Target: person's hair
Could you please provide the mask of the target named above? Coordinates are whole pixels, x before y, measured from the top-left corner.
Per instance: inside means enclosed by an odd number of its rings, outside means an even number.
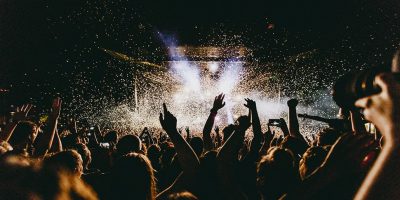
[[[133,199],[154,200],[156,196],[156,187],[154,174],[152,166],[149,160],[145,155],[137,153],[129,153],[119,158],[116,162],[111,172],[112,185],[111,188],[112,193],[110,194],[112,199]]]
[[[317,144],[318,146],[333,145],[336,141],[342,134],[341,132],[335,129],[331,128],[324,128],[324,129],[317,133]]]
[[[8,141],[13,147],[18,146],[26,146],[27,144],[31,144],[34,142],[36,129],[37,127],[35,123],[28,121],[22,121],[17,124],[17,125],[9,141]]]
[[[133,135],[125,135],[119,140],[116,146],[118,154],[121,156],[130,153],[135,152],[139,152],[141,149],[141,142],[139,138],[137,136]]]
[[[40,166],[40,163],[36,162],[25,157],[11,155],[0,158],[0,199],[80,199],[93,200],[98,199],[96,193],[78,177],[66,172],[62,170],[57,170]]]
[[[176,153],[174,146],[171,142],[165,142],[161,144],[162,153],[160,159],[160,163],[162,168],[166,168],[171,165],[172,161],[173,158]]]
[[[192,148],[198,157],[199,156],[203,153],[203,148],[204,146],[202,138],[198,137],[193,137],[190,141],[189,143]]]
[[[105,142],[116,144],[118,140],[118,135],[117,131],[112,130],[114,131],[109,131],[109,132],[105,134],[103,141],[104,139],[104,143]]]
[[[43,163],[46,168],[49,168],[57,170],[64,170],[67,172],[81,176],[83,172],[83,161],[81,156],[77,151],[73,150],[65,150],[67,151],[62,151],[54,154],[46,158],[45,157],[44,163]]]
[[[318,146],[314,146],[316,147],[311,147],[307,149],[307,150],[303,155],[300,161],[299,166],[299,170],[300,176],[303,180],[310,175],[317,169],[319,168],[324,161],[326,157],[329,150],[329,146],[323,146],[325,147]]]
[[[5,141],[0,141],[0,156],[8,152],[13,150],[12,146],[7,142]]]
[[[268,151],[267,155],[263,156],[257,167],[257,184],[260,191],[264,198],[265,199],[277,199],[282,196],[286,192],[292,188],[299,182],[297,174],[293,155],[290,150],[277,147],[271,147]]]
[[[301,140],[292,136],[286,136],[283,140],[280,145],[282,148],[291,150],[295,157],[295,160],[299,161],[301,154],[302,156],[307,149],[308,147],[308,145]]]
[[[249,141],[243,141],[243,143],[241,144],[243,144],[239,150],[238,155],[240,159],[241,160],[245,158],[249,152],[250,150],[250,146],[248,142]]]
[[[150,160],[153,167],[157,170],[159,169],[160,165],[160,161],[159,161],[161,154],[161,149],[157,144],[152,144],[148,149],[147,151],[147,155],[149,159]]]
[[[91,153],[91,152],[87,146],[83,143],[79,143],[75,145],[74,145],[73,149],[75,149],[81,156],[83,162],[83,166],[85,170],[87,170],[92,160]]]
[[[40,199],[61,199],[74,200],[72,199],[81,200],[83,199],[88,200],[97,200],[98,198],[96,192],[88,185],[77,176],[75,176],[63,170],[58,170],[52,169],[44,168],[38,173],[38,177],[35,182],[40,183],[36,186],[36,190]]]
[[[143,154],[146,155],[147,155],[147,147],[145,143],[143,142],[141,142],[140,150],[138,152]]]
[[[198,200],[198,198],[191,193],[186,191],[182,192],[170,194],[168,197],[168,200]]]
[[[161,148],[156,144],[152,144],[147,150],[147,155],[149,158],[152,157],[159,157],[161,154]]]

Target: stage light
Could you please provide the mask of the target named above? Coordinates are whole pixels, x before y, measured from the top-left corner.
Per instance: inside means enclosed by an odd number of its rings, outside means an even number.
[[[208,64],[208,70],[212,73],[216,73],[217,72],[219,68],[219,64],[216,62],[211,62],[209,63]]]

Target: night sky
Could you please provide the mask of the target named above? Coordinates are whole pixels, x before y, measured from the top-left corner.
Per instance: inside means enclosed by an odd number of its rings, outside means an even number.
[[[0,87],[11,90],[3,99],[3,105],[32,102],[39,106],[44,105],[48,106],[54,96],[61,95],[67,102],[72,100],[78,77],[86,76],[84,83],[79,90],[113,80],[107,67],[112,59],[103,53],[100,48],[112,49],[142,60],[148,60],[156,63],[168,59],[164,45],[157,36],[158,31],[174,36],[179,44],[199,46],[206,45],[241,45],[251,48],[257,61],[282,63],[305,52],[314,52],[313,59],[332,61],[329,67],[319,63],[316,70],[321,71],[321,77],[315,75],[317,80],[328,79],[319,87],[327,87],[337,75],[349,70],[383,65],[387,66],[400,41],[400,3],[395,1],[353,0],[324,1],[316,0],[303,1],[297,0],[254,1],[244,0],[206,0],[198,1],[176,0],[163,1],[101,0],[63,0],[51,1],[29,0],[0,0]],[[281,65],[278,70],[285,71],[288,65]],[[312,91],[322,88],[315,87]]]

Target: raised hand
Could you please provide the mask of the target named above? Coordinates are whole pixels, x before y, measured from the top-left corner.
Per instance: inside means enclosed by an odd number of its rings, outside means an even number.
[[[167,108],[165,103],[163,103],[163,115],[161,112],[159,117],[162,128],[166,131],[175,147],[177,154],[178,160],[182,168],[184,173],[190,176],[194,176],[196,174],[198,167],[200,163],[197,156],[189,144],[185,140],[182,135],[179,134],[176,128],[177,124],[177,120],[175,116],[169,112]]]
[[[397,171],[400,164],[400,156],[399,152],[400,142],[400,137],[399,133],[400,129],[400,92],[400,85],[396,80],[394,74],[390,73],[386,73],[376,76],[374,82],[382,90],[378,94],[363,98],[355,102],[356,106],[363,109],[363,113],[366,119],[372,122],[381,132],[384,137],[384,143],[380,153],[354,198],[355,200],[364,199],[379,199],[383,194],[394,199],[399,196],[399,191],[397,186],[400,185],[400,181],[398,177],[393,175],[396,173],[389,173]]]
[[[215,97],[212,109],[210,111],[209,117],[208,117],[206,122],[203,128],[203,132],[204,150],[207,151],[214,149],[214,145],[211,136],[211,131],[212,131],[216,115],[217,115],[218,110],[225,106],[224,97],[226,96],[223,94],[221,94]]]
[[[259,153],[263,143],[263,139],[261,127],[261,123],[259,118],[258,113],[256,106],[256,102],[253,99],[245,98],[246,104],[243,105],[248,108],[249,108],[249,120],[251,120],[253,132],[253,139],[251,142],[250,151],[249,155],[253,155],[248,157],[254,158],[253,159],[253,160],[259,157]]]
[[[55,120],[56,118],[57,120],[60,115],[62,101],[61,98],[58,97],[54,99],[52,105],[52,109],[51,116],[55,118]]]
[[[397,82],[392,74],[387,73],[377,76],[374,83],[378,85],[381,89],[381,92],[378,94],[363,98],[355,102],[355,105],[363,109],[363,113],[365,118],[375,124],[385,137],[385,143],[395,141],[398,146],[400,143],[400,133],[399,135],[400,127],[400,107],[397,105],[400,105],[400,84]]]
[[[41,137],[37,144],[34,155],[40,157],[45,156],[52,146],[54,138],[55,137],[58,137],[58,135],[56,136],[57,129],[58,119],[60,115],[62,100],[61,102],[61,98],[58,97],[53,100],[52,106],[52,110],[49,116],[50,116],[48,121],[47,122],[47,127],[44,133],[43,137]],[[60,141],[57,138],[56,141]]]
[[[32,107],[32,105],[30,104],[25,104],[20,107],[17,107],[16,111],[13,116],[13,120],[16,122],[22,121],[25,120],[28,114]]]
[[[256,102],[254,100],[247,98],[245,98],[246,104],[243,105],[253,111],[256,109]]]
[[[225,106],[225,104],[224,99],[225,95],[221,93],[221,94],[215,97],[212,110],[216,112],[217,111],[223,107]]]
[[[19,107],[17,107],[16,111],[13,116],[13,120],[12,123],[8,123],[4,129],[5,130],[0,133],[0,140],[5,141],[7,142],[11,137],[19,121],[25,120],[32,106],[31,104],[26,104]]]
[[[163,103],[163,115],[161,112],[159,117],[162,128],[169,134],[175,132],[177,132],[176,125],[177,127],[177,120],[175,116],[171,113],[168,110],[165,103]]]
[[[298,104],[298,100],[296,99],[291,99],[287,101],[288,108],[289,107],[296,107]]]

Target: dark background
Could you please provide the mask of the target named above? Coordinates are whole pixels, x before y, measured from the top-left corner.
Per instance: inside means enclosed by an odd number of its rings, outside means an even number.
[[[260,62],[284,63],[294,56],[307,52],[314,52],[312,60],[329,60],[329,66],[317,61],[315,70],[322,72],[314,76],[316,80],[328,80],[312,88],[309,92],[327,88],[337,75],[349,70],[390,64],[390,60],[400,41],[399,11],[400,5],[397,1],[355,0],[322,1],[318,0],[272,0],[260,1],[238,0],[206,0],[198,1],[176,0],[163,1],[95,0],[61,0],[53,1],[31,0],[0,0],[0,88],[10,89],[8,93],[1,93],[3,111],[10,104],[18,105],[25,102],[31,102],[43,107],[49,107],[52,97],[62,96],[66,102],[72,102],[72,98],[104,92],[104,87],[100,86],[115,81],[108,67],[113,60],[99,49],[105,48],[125,53],[139,59],[160,62],[168,59],[164,46],[157,36],[157,32],[173,35],[180,44],[195,45],[245,45],[254,51],[254,59]],[[277,71],[288,71],[288,65],[277,65]],[[103,95],[120,96],[122,91],[116,90]],[[304,63],[296,63],[306,65],[311,61],[305,59]],[[70,108],[77,106],[68,104]]]

